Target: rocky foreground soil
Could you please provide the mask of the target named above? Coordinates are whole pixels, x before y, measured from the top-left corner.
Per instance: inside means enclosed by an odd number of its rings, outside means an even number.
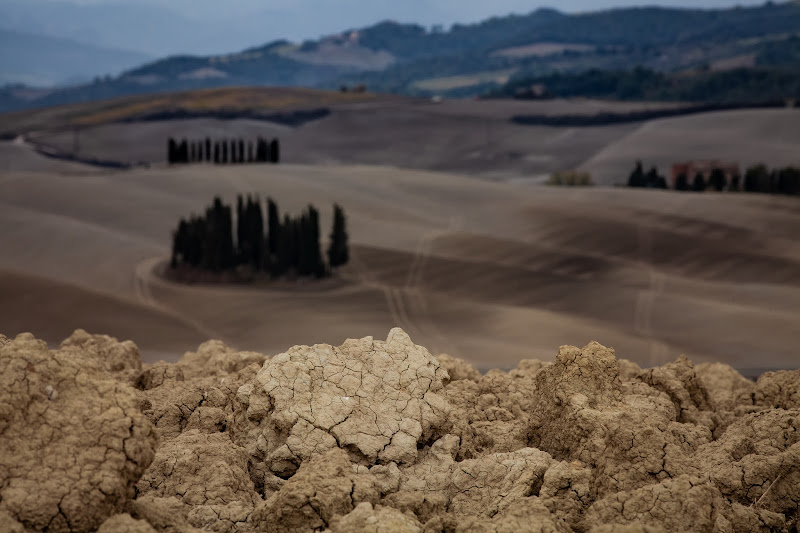
[[[552,364],[527,359],[511,372],[492,371],[483,376],[465,362],[443,355],[435,357],[394,328],[385,342],[371,339],[348,340],[341,346],[297,346],[275,357],[236,351],[210,340],[174,364],[143,365],[135,344],[78,330],[55,351],[28,333],[11,340],[0,335],[0,529],[4,532],[313,532],[720,532],[799,531],[800,514],[800,370],[769,373],[752,383],[724,364],[693,365],[687,358],[646,371],[595,342],[582,349],[562,346]]]

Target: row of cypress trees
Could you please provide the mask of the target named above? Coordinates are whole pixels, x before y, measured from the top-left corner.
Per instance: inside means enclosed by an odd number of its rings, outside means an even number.
[[[645,174],[641,161],[637,161],[635,168],[630,175],[628,181],[628,187],[635,187],[656,188],[667,189],[667,183],[665,178],[657,173],[659,172],[654,166]]]
[[[271,198],[267,198],[267,215],[265,220],[258,197],[248,195],[246,199],[238,195],[236,208],[236,240],[233,231],[233,210],[216,197],[203,215],[180,220],[178,227],[173,233],[171,267],[176,268],[183,265],[216,273],[244,266],[255,272],[265,272],[274,278],[285,276],[314,277],[321,278],[329,276],[332,269],[346,264],[349,259],[345,212],[340,206],[335,203],[332,229],[326,264],[320,248],[319,211],[311,204],[298,216],[292,217],[286,213],[281,221],[277,205]]]
[[[739,191],[789,195],[800,195],[800,168],[790,167],[769,170],[763,163],[748,168],[745,174],[743,184],[739,175],[733,175],[729,183],[724,171],[719,168],[713,168],[707,177],[702,173],[698,173],[694,176],[687,176],[684,172],[676,177],[675,189],[681,191],[689,191],[702,192],[707,190],[720,191]],[[667,188],[666,180],[660,175],[654,166],[645,174],[641,162],[637,162],[636,167],[629,177],[628,186],[633,187]]]
[[[717,168],[713,168],[707,180],[703,173],[698,172],[690,181],[689,177],[683,172],[676,177],[675,190],[702,192],[710,188],[715,191],[722,191],[726,189],[733,191],[739,190],[739,185],[740,179],[738,175],[732,176],[730,185],[727,181],[724,170]]]
[[[200,162],[212,162],[216,164],[224,164],[261,163],[270,162],[276,164],[280,162],[280,144],[277,138],[268,141],[259,136],[255,143],[241,139],[226,139],[213,141],[208,137],[203,140],[189,140],[183,139],[179,142],[170,137],[167,142],[168,162],[172,164],[184,164]]]
[[[789,195],[800,195],[800,168],[794,167],[787,167],[780,169],[775,169],[769,170],[764,164],[759,164],[748,168],[745,174],[744,183],[744,190],[748,192],[754,192]]]

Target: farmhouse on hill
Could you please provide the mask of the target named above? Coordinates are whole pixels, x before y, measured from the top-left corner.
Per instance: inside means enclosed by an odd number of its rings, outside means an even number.
[[[699,174],[703,176],[705,183],[709,183],[712,172],[716,169],[720,170],[724,173],[726,189],[739,189],[740,183],[739,177],[741,176],[740,169],[738,163],[727,163],[716,160],[709,160],[705,161],[691,161],[683,163],[677,163],[672,166],[671,179],[672,189],[677,188],[679,176],[684,175],[690,180]]]

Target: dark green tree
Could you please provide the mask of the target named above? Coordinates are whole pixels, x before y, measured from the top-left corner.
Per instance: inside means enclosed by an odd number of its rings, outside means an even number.
[[[177,143],[171,136],[168,140],[168,164],[172,164],[176,163],[177,155]]]
[[[685,191],[689,190],[689,184],[687,175],[685,173],[681,173],[676,177],[675,189],[681,191]]]
[[[250,213],[248,217],[249,223],[249,240],[251,244],[251,252],[249,260],[254,270],[259,271],[263,269],[264,245],[265,241],[264,234],[264,221],[263,214],[260,203],[257,196],[252,198],[248,195],[248,201],[247,210]]]
[[[706,184],[705,179],[702,173],[698,172],[695,177],[692,184],[692,190],[698,192],[706,191]]]
[[[349,259],[348,241],[348,237],[346,229],[346,218],[343,208],[337,204],[334,204],[333,213],[333,223],[329,247],[327,251],[328,258],[328,262],[331,268],[336,268],[347,263]]]
[[[173,233],[173,237],[171,261],[171,267],[174,269],[180,264],[184,263],[187,253],[187,247],[188,225],[186,221],[182,217],[177,228]]]
[[[281,227],[279,212],[277,205],[272,198],[267,197],[267,226],[268,250],[270,254],[277,254],[279,243],[279,238]]]
[[[769,172],[765,165],[759,164],[748,168],[745,173],[744,188],[745,192],[768,192],[769,188]]]
[[[637,161],[635,168],[630,175],[628,181],[628,187],[644,187],[646,184],[646,180],[641,161]]]
[[[247,220],[245,214],[244,204],[242,195],[240,193],[237,197],[236,211],[237,219],[237,242],[236,240],[237,250],[238,264],[244,263],[249,255],[247,229]]]
[[[261,163],[268,161],[268,150],[269,150],[267,142],[261,137],[258,137],[257,141],[256,150],[256,161]]]
[[[326,277],[327,269],[321,252],[320,241],[319,211],[312,205],[308,205],[308,220],[308,233],[304,239],[308,248],[309,264],[307,275],[313,275],[318,278]]]
[[[270,151],[270,161],[275,164],[280,163],[280,149],[279,140],[276,138],[271,141],[270,148],[269,153]]]
[[[210,163],[211,159],[212,142],[209,137],[205,137],[205,161]]]
[[[206,210],[206,238],[204,242],[203,265],[205,269],[218,272],[232,268],[236,265],[235,249],[233,239],[232,208],[223,204],[219,197],[215,197],[213,204]]]
[[[722,169],[718,168],[714,168],[711,172],[709,179],[709,185],[715,190],[719,192],[723,191],[725,187],[726,183],[726,178],[725,173]]]
[[[178,147],[178,155],[177,159],[179,163],[184,163],[184,164],[189,162],[189,153],[187,140],[183,139]]]
[[[778,171],[778,177],[776,191],[778,194],[793,195],[800,195],[800,169],[793,167],[787,167]]]
[[[250,140],[247,145],[248,151],[247,161],[248,163],[252,163],[255,161],[254,156],[254,149],[253,144]]]
[[[218,142],[214,142],[214,163],[216,164],[220,164],[221,160],[220,153],[220,147]]]

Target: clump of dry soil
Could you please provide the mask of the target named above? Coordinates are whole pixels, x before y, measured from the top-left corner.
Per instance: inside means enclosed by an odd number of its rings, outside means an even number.
[[[209,531],[226,532],[581,532],[798,532],[800,514],[800,371],[769,373],[752,383],[724,364],[693,365],[687,358],[645,371],[595,342],[583,348],[561,346],[553,363],[523,360],[515,370],[481,375],[467,363],[445,355],[435,357],[397,328],[383,342],[368,338],[347,341],[341,346],[299,346],[274,357],[232,350],[219,341],[209,341],[174,364],[142,365],[136,345],[78,330],[55,351],[28,333],[0,341],[0,529],[7,531],[134,533]]]

